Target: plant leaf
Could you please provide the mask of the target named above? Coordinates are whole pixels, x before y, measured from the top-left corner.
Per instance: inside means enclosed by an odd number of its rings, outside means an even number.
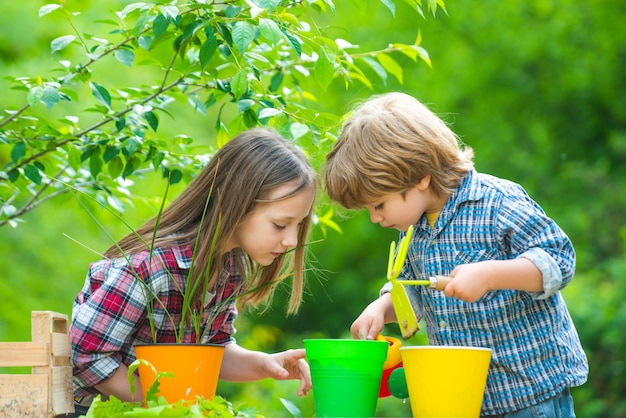
[[[115,50],[114,55],[117,60],[123,64],[128,66],[132,66],[135,57],[134,52],[128,49]]]
[[[109,109],[111,109],[111,97],[107,89],[100,85],[94,82],[90,82],[89,84],[91,88],[92,94],[97,100],[103,104]]]
[[[51,41],[51,51],[54,55],[54,53],[64,49],[76,39],[77,38],[73,35],[66,35],[57,38]]]
[[[62,7],[60,4],[46,4],[39,9],[38,16],[42,17]]]
[[[40,172],[38,168],[35,166],[31,164],[27,164],[24,168],[24,175],[34,183],[38,185],[42,184],[41,183],[42,177]]]
[[[267,40],[271,45],[275,45],[277,43],[283,38],[283,34],[280,29],[277,23],[273,20],[265,18],[261,18],[259,21],[259,28],[261,36]]]
[[[243,53],[247,50],[250,44],[255,38],[255,31],[253,27],[248,22],[244,21],[237,21],[234,25],[232,33],[233,42],[239,51]]]
[[[239,98],[244,95],[248,88],[248,84],[247,75],[245,71],[240,71],[234,75],[231,81],[231,90],[235,97]]]
[[[322,89],[326,90],[332,81],[334,76],[334,70],[333,65],[324,49],[320,49],[319,57],[315,64],[315,79]]]

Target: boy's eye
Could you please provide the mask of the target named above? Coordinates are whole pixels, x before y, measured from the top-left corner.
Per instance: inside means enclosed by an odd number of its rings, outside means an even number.
[[[381,203],[375,206],[374,207],[375,210],[379,210],[383,209],[384,203]]]

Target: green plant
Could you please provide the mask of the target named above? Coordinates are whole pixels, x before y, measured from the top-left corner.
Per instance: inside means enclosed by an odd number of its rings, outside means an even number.
[[[13,88],[22,94],[22,101],[8,105],[0,119],[0,146],[10,158],[0,172],[0,225],[17,226],[25,214],[47,201],[68,192],[71,184],[121,211],[134,200],[127,187],[127,181],[149,169],[160,172],[173,183],[190,178],[204,157],[193,153],[194,138],[181,130],[172,138],[162,134],[162,117],[185,118],[186,106],[201,119],[210,114],[218,148],[232,134],[251,126],[268,125],[305,145],[312,155],[320,157],[341,123],[338,116],[319,109],[317,88],[324,92],[336,78],[347,88],[357,82],[371,89],[373,85],[366,74],[373,74],[384,83],[390,75],[401,81],[404,72],[394,56],[398,55],[430,63],[419,34],[414,45],[394,43],[381,50],[363,51],[348,41],[330,36],[331,29],[324,26],[324,14],[336,12],[332,0],[285,1],[267,0],[212,2],[192,0],[181,4],[161,1],[129,4],[112,16],[99,19],[97,23],[111,28],[105,33],[96,33],[97,26],[89,27],[62,1],[41,6],[39,16],[66,22],[69,31],[51,41],[51,53],[58,63],[51,73],[11,77]],[[427,6],[433,13],[444,4],[441,0],[428,0]],[[422,15],[422,0],[404,0]],[[120,74],[114,81],[106,81],[101,73],[108,70]],[[395,1],[384,0],[384,4],[394,13]],[[136,81],[139,65],[146,84]],[[354,8],[368,7],[355,2]]]
[[[147,418],[156,417],[199,417],[203,416],[214,417],[245,417],[254,416],[260,418],[263,417],[256,413],[249,414],[247,410],[237,410],[224,398],[217,395],[211,400],[198,396],[195,402],[181,401],[174,403],[168,403],[164,397],[158,395],[158,389],[161,379],[173,377],[170,373],[157,372],[151,364],[142,360],[137,360],[129,366],[128,377],[131,387],[131,392],[136,392],[134,373],[141,363],[151,368],[156,375],[156,380],[146,393],[145,403],[134,403],[122,401],[112,396],[104,402],[99,394],[94,400],[87,413],[86,418],[106,417],[111,418],[133,416],[138,416]]]

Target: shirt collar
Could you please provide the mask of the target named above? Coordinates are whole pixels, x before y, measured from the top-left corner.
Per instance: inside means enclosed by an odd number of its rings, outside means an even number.
[[[190,269],[193,257],[193,253],[190,245],[186,244],[181,244],[183,245],[172,246],[172,252],[176,260],[178,267],[182,269]]]
[[[463,177],[460,184],[452,193],[446,202],[438,217],[438,222],[442,221],[441,225],[446,224],[448,221],[456,211],[457,207],[464,202],[478,200],[482,197],[483,192],[478,174],[473,168]],[[416,226],[421,229],[430,230],[426,217],[427,216],[422,216]]]

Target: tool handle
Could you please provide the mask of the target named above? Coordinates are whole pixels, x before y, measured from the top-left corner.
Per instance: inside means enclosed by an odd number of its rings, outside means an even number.
[[[444,290],[446,286],[452,279],[452,278],[448,276],[444,276],[439,275],[435,276],[429,277],[430,283],[429,287],[440,291]]]

